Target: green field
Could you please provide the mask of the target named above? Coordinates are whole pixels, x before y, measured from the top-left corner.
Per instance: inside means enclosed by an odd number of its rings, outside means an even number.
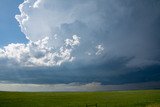
[[[96,104],[97,102],[98,107],[160,107],[160,90],[140,90],[138,91],[122,91],[102,92],[31,92],[0,92],[0,107],[86,107],[86,104]]]

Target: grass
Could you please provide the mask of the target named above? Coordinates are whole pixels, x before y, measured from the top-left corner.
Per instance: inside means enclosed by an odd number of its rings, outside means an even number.
[[[98,104],[98,107],[160,107],[160,90],[139,90],[135,91],[123,91],[103,92],[31,92],[0,92],[0,107],[85,107],[86,104]]]

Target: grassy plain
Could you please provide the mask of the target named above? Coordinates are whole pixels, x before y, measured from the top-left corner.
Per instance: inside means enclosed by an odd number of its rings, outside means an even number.
[[[137,90],[133,91],[121,91],[101,92],[0,92],[0,107],[86,107],[86,104],[96,104],[97,102],[98,107],[160,107],[160,90]]]

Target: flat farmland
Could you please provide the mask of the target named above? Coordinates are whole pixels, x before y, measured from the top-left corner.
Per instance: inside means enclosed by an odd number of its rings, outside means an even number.
[[[132,91],[121,91],[101,92],[0,92],[0,107],[86,107],[86,105],[96,105],[97,103],[97,107],[160,107],[160,90],[136,90]]]

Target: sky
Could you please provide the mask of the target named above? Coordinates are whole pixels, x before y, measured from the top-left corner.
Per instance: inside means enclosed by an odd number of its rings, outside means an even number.
[[[159,86],[160,76],[160,23],[160,0],[84,0],[86,1],[78,0],[23,0],[1,0],[0,3],[0,80],[0,90],[4,91],[8,89],[7,86],[12,87],[10,91],[54,91],[60,90],[65,91],[88,91],[124,89],[137,88],[141,85],[145,86],[139,88],[156,88]],[[47,85],[49,89],[43,88]]]
[[[20,13],[18,8],[17,8],[19,4],[23,2],[23,0],[17,0],[13,1],[9,0],[1,0],[0,5],[0,17],[1,15],[0,20],[0,45],[1,49],[2,47],[9,44],[10,43],[26,43],[28,41],[25,37],[25,36],[20,30],[18,22],[16,21],[14,17],[16,16],[14,15]]]

